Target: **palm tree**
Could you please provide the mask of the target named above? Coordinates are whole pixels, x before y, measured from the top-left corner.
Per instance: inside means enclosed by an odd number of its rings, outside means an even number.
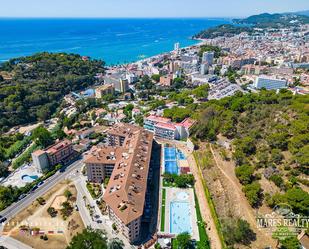
[[[108,249],[122,249],[124,248],[124,244],[123,241],[118,238],[115,238],[111,240],[108,244]]]

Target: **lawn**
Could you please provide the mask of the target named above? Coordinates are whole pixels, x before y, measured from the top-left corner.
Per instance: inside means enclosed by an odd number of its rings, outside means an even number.
[[[40,147],[34,143],[17,158],[13,161],[13,168],[16,169],[18,168],[24,164],[31,161],[31,153],[41,148]]]
[[[160,223],[161,227],[160,228],[161,232],[164,232],[165,224],[165,210],[166,194],[166,190],[164,187],[162,190],[162,199],[161,214],[161,225]]]

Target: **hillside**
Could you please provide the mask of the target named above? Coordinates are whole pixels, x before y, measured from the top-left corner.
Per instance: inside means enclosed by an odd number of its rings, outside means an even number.
[[[271,28],[269,27],[275,28],[291,26],[301,24],[308,24],[309,22],[309,17],[307,16],[294,13],[286,14],[276,14],[262,13],[264,14],[254,15],[244,19],[234,19],[233,21],[237,24],[248,24],[258,28]]]
[[[10,77],[0,77],[0,132],[8,130],[10,127],[35,121],[48,119],[56,109],[60,103],[60,99],[66,94],[72,91],[83,89],[95,82],[94,74],[104,71],[104,62],[97,60],[83,60],[80,55],[68,54],[62,53],[58,54],[46,53],[39,53],[32,56],[16,58],[2,64],[0,68],[0,75],[10,75]]]
[[[286,90],[282,90],[277,94],[273,91],[264,91],[257,93],[244,94],[239,93],[234,96],[218,100],[212,100],[198,106],[190,115],[199,121],[191,133],[191,140],[195,143],[197,148],[198,161],[203,167],[203,176],[209,189],[211,197],[215,204],[224,234],[226,243],[230,246],[235,246],[235,242],[230,237],[229,232],[225,233],[229,226],[224,223],[232,217],[246,217],[251,227],[256,233],[256,238],[252,238],[252,248],[263,248],[262,244],[270,245],[266,239],[265,233],[255,229],[255,222],[254,215],[256,211],[267,213],[277,205],[288,204],[295,213],[304,216],[308,215],[309,196],[308,189],[309,183],[308,179],[309,169],[309,96],[294,95]],[[225,147],[221,145],[227,142],[230,146]]]
[[[222,135],[231,141],[232,146],[233,158],[237,166],[236,173],[240,181],[244,186],[244,191],[250,204],[254,207],[261,206],[264,198],[269,206],[273,206],[280,200],[286,197],[281,194],[274,195],[264,192],[260,184],[261,174],[268,178],[266,179],[275,183],[281,191],[288,193],[294,189],[303,185],[308,187],[308,181],[305,180],[309,173],[309,148],[308,144],[309,140],[309,96],[293,96],[291,92],[283,90],[278,94],[271,91],[263,91],[259,94],[249,94],[243,95],[240,93],[234,96],[220,100],[210,101],[200,106],[195,114],[199,121],[194,131],[192,138],[197,143],[200,141],[215,141],[218,134]],[[303,207],[295,206],[295,212],[308,214]],[[300,193],[309,201],[309,194],[300,189]],[[293,207],[294,203],[288,203]]]
[[[251,32],[252,30],[251,28],[247,27],[242,27],[236,26],[229,24],[224,24],[216,27],[210,28],[206,30],[202,31],[194,36],[193,38],[212,39],[218,37],[224,36],[226,37],[230,37],[243,32]]]
[[[265,13],[257,15],[250,16],[246,18],[242,19],[234,19],[232,24],[225,24],[214,27],[204,30],[193,36],[193,38],[198,39],[212,39],[218,37],[230,37],[241,33],[246,32],[250,33],[254,31],[254,28],[281,28],[292,27],[290,26],[296,27],[302,24],[309,24],[309,20],[308,11],[304,11],[302,15],[298,13],[273,14]]]

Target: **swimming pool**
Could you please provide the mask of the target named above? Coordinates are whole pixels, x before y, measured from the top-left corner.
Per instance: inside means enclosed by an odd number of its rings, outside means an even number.
[[[170,203],[170,233],[174,234],[178,234],[182,233],[187,232],[192,235],[192,233],[191,212],[189,203],[187,202],[175,201]]]
[[[37,175],[30,175],[32,176],[28,175],[23,175],[21,178],[24,182],[29,183],[30,183],[34,181],[39,178]]]

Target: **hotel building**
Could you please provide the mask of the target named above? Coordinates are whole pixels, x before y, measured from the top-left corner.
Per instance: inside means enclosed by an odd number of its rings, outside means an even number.
[[[155,133],[153,134],[157,137],[170,140],[180,140],[188,138],[190,134],[190,130],[193,125],[194,125],[195,121],[189,118],[184,119],[181,123],[174,123],[170,120],[172,119],[157,116],[153,115],[149,116],[144,119],[144,128]]]
[[[107,132],[107,139],[108,146],[103,147],[91,155],[84,161],[87,169],[88,180],[94,182],[102,182],[106,177],[110,178],[108,185],[104,194],[103,199],[106,203],[110,219],[113,221],[119,231],[132,243],[140,240],[141,228],[141,224],[145,207],[149,205],[146,199],[149,167],[152,149],[153,134],[139,127],[127,124],[120,123],[110,128]]]

